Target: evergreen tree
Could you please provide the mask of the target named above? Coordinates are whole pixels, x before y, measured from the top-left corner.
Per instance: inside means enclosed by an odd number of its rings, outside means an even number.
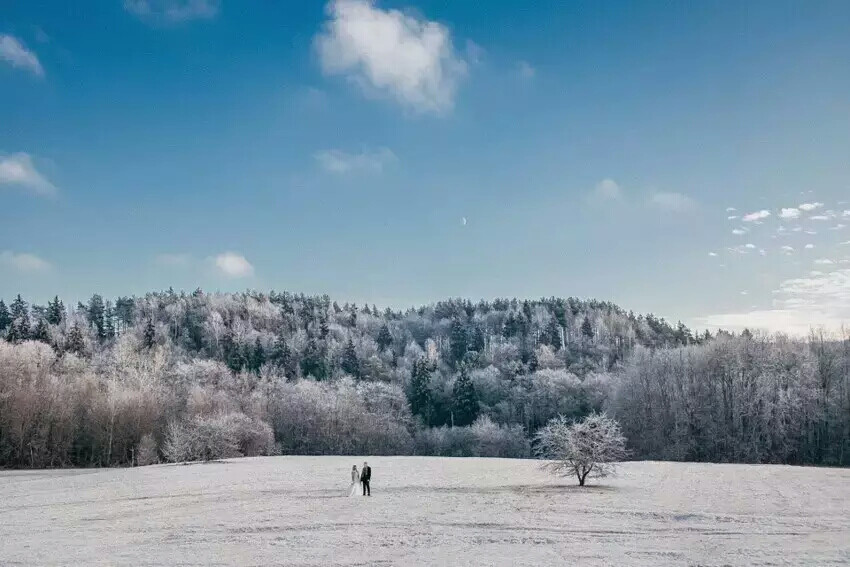
[[[7,330],[12,322],[12,318],[10,313],[5,303],[0,299],[0,333],[1,333]]]
[[[539,361],[536,352],[537,351],[531,348],[528,357],[528,370],[530,374],[536,372],[539,366]]]
[[[581,331],[583,336],[588,339],[593,339],[594,335],[594,331],[592,325],[588,316],[585,316],[581,326]]]
[[[452,413],[453,418],[452,423],[456,426],[466,426],[472,424],[475,420],[479,411],[477,395],[466,365],[461,365],[459,374],[455,381],[453,388]]]
[[[99,341],[103,341],[106,337],[104,317],[105,313],[105,307],[103,299],[99,294],[94,294],[90,300],[86,312],[89,324],[89,325],[95,329],[95,335]]]
[[[115,313],[119,323],[118,330],[122,331],[134,324],[134,320],[135,304],[132,298],[120,297],[116,300],[115,309]]]
[[[325,316],[323,315],[320,321],[320,336],[322,340],[326,340],[329,334],[329,329],[328,322]]]
[[[156,339],[156,332],[155,327],[151,319],[148,319],[144,330],[143,337],[143,346],[147,349],[151,349],[155,345]]]
[[[53,325],[59,325],[65,316],[64,305],[56,295],[53,300],[48,302],[46,318],[47,316],[47,322]]]
[[[360,366],[355,347],[353,342],[350,338],[344,349],[341,364],[342,370],[348,374],[356,378],[360,378]]]
[[[31,330],[29,312],[27,304],[22,298],[19,293],[10,306],[10,312],[12,320],[7,338],[8,342],[21,342],[29,339]]]
[[[420,416],[426,426],[430,426],[434,409],[433,406],[433,398],[430,385],[431,371],[431,365],[426,359],[421,358],[414,362],[412,371],[409,395],[409,403],[413,414]]]
[[[276,340],[270,359],[280,370],[285,377],[294,377],[295,373],[292,363],[292,353],[283,335],[279,335]]]
[[[39,319],[30,339],[43,342],[50,345],[50,338],[47,323],[44,319]]]
[[[548,344],[554,347],[556,351],[560,349],[562,345],[561,332],[561,327],[556,317],[553,317],[549,322],[546,330],[545,337]]]
[[[381,328],[377,337],[376,341],[379,347],[380,352],[385,350],[392,345],[393,339],[388,327],[385,323]]]
[[[251,356],[250,363],[251,370],[257,373],[266,361],[266,357],[265,350],[261,342],[260,337],[257,337],[255,343],[253,351]]]
[[[357,314],[356,305],[352,306],[349,317],[348,324],[351,328],[356,328],[357,322]]]
[[[223,336],[221,341],[222,347],[222,352],[225,364],[235,373],[239,372],[246,366],[246,361],[244,353],[240,345],[235,342],[232,330],[228,328]]]
[[[104,316],[104,335],[106,340],[113,340],[116,335],[116,331],[114,323],[114,310],[109,301],[108,303],[107,301]]]
[[[315,339],[311,337],[308,341],[301,363],[302,374],[304,377],[311,376],[317,380],[322,380],[326,377],[327,367],[324,354]]]
[[[484,352],[486,344],[484,333],[480,327],[475,326],[472,331],[470,338],[468,350],[476,352],[480,354]]]
[[[79,325],[75,322],[68,334],[66,346],[66,350],[77,355],[81,356],[85,354],[85,343],[83,335]]]
[[[467,336],[466,331],[463,325],[459,320],[456,319],[452,321],[450,332],[450,344],[452,363],[455,365],[459,364],[463,359],[468,349],[467,344]]]

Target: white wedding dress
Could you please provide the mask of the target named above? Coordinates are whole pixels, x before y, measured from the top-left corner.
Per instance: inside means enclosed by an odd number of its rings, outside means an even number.
[[[355,497],[360,494],[359,485],[360,483],[359,474],[356,468],[351,471],[351,485],[350,490],[349,497]]]

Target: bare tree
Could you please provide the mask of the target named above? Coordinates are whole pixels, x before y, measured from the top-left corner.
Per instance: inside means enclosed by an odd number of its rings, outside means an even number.
[[[593,414],[579,422],[571,423],[566,417],[560,416],[550,421],[548,425],[539,431],[536,436],[538,456],[548,460],[543,466],[555,474],[567,476],[575,474],[580,486],[584,486],[588,476],[601,478],[613,473],[616,462],[626,459],[625,439],[617,422],[603,414]]]

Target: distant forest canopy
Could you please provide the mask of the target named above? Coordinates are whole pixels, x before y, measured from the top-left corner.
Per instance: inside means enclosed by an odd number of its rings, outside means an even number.
[[[553,298],[536,300],[498,299],[491,302],[453,299],[402,312],[289,293],[176,293],[171,290],[110,302],[97,295],[69,310],[57,296],[45,306],[30,305],[20,296],[0,304],[0,465],[30,467],[129,465],[186,458],[211,448],[196,449],[200,439],[215,439],[220,454],[417,454],[528,457],[532,435],[556,415],[578,418],[604,410],[620,421],[634,458],[707,461],[850,465],[850,340],[814,333],[806,340],[756,333],[694,333],[681,323],[674,326],[651,315],[636,315],[604,301]]]

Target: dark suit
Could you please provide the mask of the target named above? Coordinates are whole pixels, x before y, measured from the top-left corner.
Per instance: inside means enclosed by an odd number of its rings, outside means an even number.
[[[364,496],[371,495],[370,490],[371,471],[371,467],[365,466],[361,472],[360,478],[362,486]]]

